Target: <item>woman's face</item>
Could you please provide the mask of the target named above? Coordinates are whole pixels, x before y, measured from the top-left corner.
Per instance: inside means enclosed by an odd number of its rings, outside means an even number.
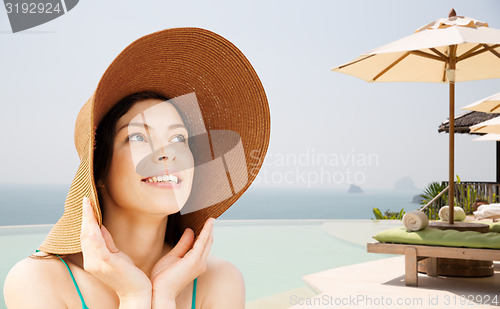
[[[118,206],[141,211],[151,214],[169,214],[178,212],[185,204],[191,192],[194,173],[194,160],[188,144],[188,133],[178,112],[172,104],[158,99],[147,99],[136,103],[118,121],[115,128],[116,132],[113,149],[113,154],[109,173],[105,182],[105,190],[107,194]]]

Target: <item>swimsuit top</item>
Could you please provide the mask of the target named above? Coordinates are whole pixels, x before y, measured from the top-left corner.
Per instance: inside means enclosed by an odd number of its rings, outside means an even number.
[[[65,265],[68,270],[78,294],[82,304],[82,308],[85,309],[89,309],[85,303],[82,295],[80,290],[72,273],[67,263],[58,255],[57,255]],[[191,308],[194,309],[195,309],[196,288],[197,284],[197,278],[195,278],[194,281],[193,287],[192,304]]]

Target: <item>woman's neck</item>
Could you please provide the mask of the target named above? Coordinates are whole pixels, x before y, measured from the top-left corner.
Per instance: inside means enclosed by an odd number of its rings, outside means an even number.
[[[136,211],[126,210],[111,202],[106,204],[103,215],[103,224],[109,231],[117,248],[126,254],[134,261],[135,265],[149,276],[153,267],[156,263],[165,253],[166,246],[164,241],[166,230],[168,216],[152,215],[146,214]]]

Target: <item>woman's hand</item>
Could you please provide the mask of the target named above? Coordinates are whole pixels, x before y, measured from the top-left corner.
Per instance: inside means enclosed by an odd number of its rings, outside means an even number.
[[[208,218],[192,249],[191,248],[194,237],[194,233],[192,229],[186,229],[176,246],[167,254],[159,260],[152,270],[151,279],[153,286],[153,308],[166,308],[171,306],[175,309],[175,300],[182,290],[191,282],[206,270],[206,261],[213,242],[213,226],[214,218]]]
[[[111,235],[104,225],[99,229],[90,201],[87,197],[83,197],[83,213],[81,233],[81,243],[84,265],[84,269],[113,289],[120,299],[120,308],[130,307],[131,308],[151,308],[152,285],[151,282],[144,272],[137,268],[129,256],[119,250],[115,245]]]

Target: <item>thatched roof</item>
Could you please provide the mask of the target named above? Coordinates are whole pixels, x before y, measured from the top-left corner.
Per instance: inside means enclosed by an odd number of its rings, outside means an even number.
[[[455,133],[483,135],[483,133],[470,133],[470,126],[474,125],[493,118],[500,116],[500,113],[487,113],[481,112],[472,111],[459,115],[455,117]],[[438,133],[444,132],[449,133],[449,120],[445,120],[447,121],[442,122],[438,129]]]

